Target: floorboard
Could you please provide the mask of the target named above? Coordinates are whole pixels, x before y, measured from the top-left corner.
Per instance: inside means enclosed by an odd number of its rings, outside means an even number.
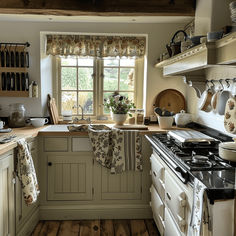
[[[158,236],[160,235],[158,231],[154,221],[150,219],[140,220],[112,220],[76,220],[68,221],[70,220],[62,221],[39,221],[33,232],[30,236]]]

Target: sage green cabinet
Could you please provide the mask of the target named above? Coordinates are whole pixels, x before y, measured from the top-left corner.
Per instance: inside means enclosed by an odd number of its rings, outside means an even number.
[[[48,176],[47,183],[47,200],[63,200],[67,201],[76,200],[92,200],[92,187],[93,165],[93,157],[91,153],[80,153],[75,155],[71,155],[73,154],[65,155],[55,154],[47,155],[47,172]]]
[[[13,172],[14,168],[13,161],[13,151],[11,151],[0,156],[0,235],[3,236],[14,236],[15,234],[15,229],[14,210],[15,212],[14,205],[14,183]]]

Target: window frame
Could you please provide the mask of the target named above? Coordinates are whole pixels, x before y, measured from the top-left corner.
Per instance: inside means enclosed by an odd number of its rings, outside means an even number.
[[[94,67],[93,74],[94,75],[93,84],[94,88],[93,93],[93,114],[84,114],[85,117],[90,117],[91,119],[95,119],[99,116],[104,116],[109,117],[109,114],[103,113],[103,95],[104,91],[107,92],[113,92],[115,91],[103,90],[104,74],[103,70],[104,66],[103,59],[99,59],[93,58],[93,69]],[[134,92],[134,102],[137,108],[143,108],[143,93],[144,69],[144,58],[140,58],[135,60],[135,66],[120,66],[120,59],[119,62],[119,66],[113,66],[118,69],[119,73],[118,78],[120,83],[120,68],[134,68],[134,91],[128,90],[118,90],[121,92]],[[53,86],[55,89],[53,90],[55,95],[54,97],[58,100],[58,105],[59,115],[62,115],[61,102],[62,95],[62,91],[76,91],[77,101],[77,105],[78,107],[78,91],[91,91],[89,90],[78,90],[78,81],[76,83],[77,90],[61,90],[61,67],[76,67],[76,75],[78,80],[78,67],[83,67],[88,68],[90,66],[78,66],[78,58],[76,61],[76,66],[61,66],[61,57],[56,57],[55,64],[55,70],[56,70],[55,74],[56,80],[54,80]],[[72,114],[73,117],[81,116],[81,112],[77,108],[77,114]],[[112,66],[108,68],[113,68]]]

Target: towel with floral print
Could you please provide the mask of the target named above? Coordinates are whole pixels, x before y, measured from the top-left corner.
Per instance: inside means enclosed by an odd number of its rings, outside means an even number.
[[[188,236],[200,236],[201,234],[201,230],[203,214],[204,196],[205,193],[206,195],[206,187],[201,181],[196,178],[194,180],[193,199],[193,204],[191,214],[191,219],[190,224],[188,230]]]
[[[106,126],[102,125],[90,125],[88,128],[88,132],[89,136],[92,146],[95,158],[101,165],[107,168],[111,169],[111,173],[115,174],[116,173],[121,173],[127,170],[131,170],[142,171],[142,160],[141,149],[142,145],[141,142],[141,138],[138,131],[125,130],[125,131],[119,129],[113,128],[112,129]]]
[[[17,159],[18,162],[17,165],[17,174],[19,179],[21,183],[23,193],[25,202],[28,206],[29,205],[37,201],[37,198],[39,194],[39,188],[36,174],[32,157],[28,147],[28,145],[25,139],[23,138],[17,141],[18,148]]]

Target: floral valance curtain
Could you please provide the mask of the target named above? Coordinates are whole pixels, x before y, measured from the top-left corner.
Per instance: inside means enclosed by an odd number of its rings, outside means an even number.
[[[145,53],[145,49],[146,41],[145,37],[139,37],[117,36],[105,36],[83,35],[47,35],[46,54],[56,56],[72,56],[97,57],[134,57],[136,58],[143,57]]]

